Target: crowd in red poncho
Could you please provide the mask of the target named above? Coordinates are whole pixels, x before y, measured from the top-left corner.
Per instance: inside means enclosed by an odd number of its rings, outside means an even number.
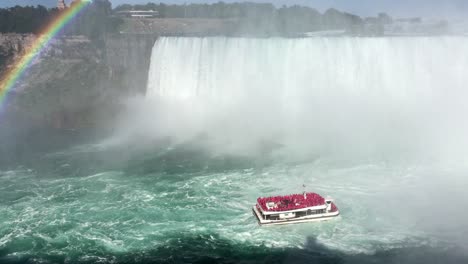
[[[264,211],[284,211],[300,209],[308,207],[316,206],[325,204],[325,199],[319,195],[315,193],[308,193],[304,194],[296,194],[283,196],[265,197],[266,198],[261,197],[257,199],[257,202],[261,207]],[[268,209],[266,204],[272,202],[276,205],[272,208]]]

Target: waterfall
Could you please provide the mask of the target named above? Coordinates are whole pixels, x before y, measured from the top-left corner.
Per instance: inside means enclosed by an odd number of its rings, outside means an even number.
[[[466,107],[468,75],[468,38],[460,37],[357,38],[344,38],[262,39],[240,38],[160,38],[154,45],[148,79],[147,100],[157,100],[160,105],[164,102],[176,106],[164,113],[165,119],[183,120],[183,130],[210,131],[214,134],[235,135],[242,139],[256,137],[284,142],[315,142],[310,148],[345,148],[374,150],[382,147],[393,148],[398,152],[416,148],[422,151],[430,145],[445,146],[466,143],[464,135],[468,130],[463,119],[468,112]]]
[[[259,95],[274,94],[286,104],[305,96],[318,95],[322,93],[357,94],[361,96],[388,96],[394,99],[403,100],[416,95],[429,96],[449,90],[463,89],[468,77],[464,73],[468,65],[468,38],[322,38],[288,39],[174,38],[161,38],[154,46],[149,77],[148,96],[158,95],[182,98],[205,97],[224,101]]]

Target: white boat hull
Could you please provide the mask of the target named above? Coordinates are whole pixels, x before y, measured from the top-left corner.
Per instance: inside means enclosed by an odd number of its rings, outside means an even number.
[[[332,212],[314,215],[310,215],[302,217],[292,218],[288,219],[272,220],[263,220],[262,215],[258,210],[256,206],[253,206],[252,210],[255,217],[257,218],[259,225],[263,226],[272,225],[283,225],[301,223],[311,222],[326,221],[334,218],[338,216],[339,216],[339,211]]]

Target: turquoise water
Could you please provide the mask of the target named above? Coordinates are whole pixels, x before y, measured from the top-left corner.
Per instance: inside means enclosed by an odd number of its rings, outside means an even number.
[[[146,98],[130,98],[113,134],[102,140],[86,144],[63,141],[73,146],[46,151],[50,143],[34,137],[31,142],[41,145],[42,152],[33,152],[28,142],[19,142],[26,154],[17,161],[11,151],[0,171],[0,263],[334,263],[468,263],[468,246],[467,180],[468,134],[466,97],[468,37],[380,38],[345,38],[266,39],[228,38],[160,38],[153,50]],[[250,211],[258,196],[302,193],[304,183],[307,190],[334,197],[341,216],[329,222],[260,228]],[[57,141],[58,137],[44,134],[49,141]]]
[[[439,172],[447,179],[461,177],[463,166],[446,170],[436,167],[392,165],[381,162],[356,164],[322,159],[304,162],[283,163],[272,158],[247,157],[213,154],[201,148],[184,145],[161,148],[152,154],[148,148],[138,150],[120,146],[84,145],[40,156],[39,161],[32,162],[26,167],[0,173],[0,262],[17,263],[59,263],[198,262],[257,262],[290,263],[315,261],[326,263],[373,263],[431,261],[442,258],[450,262],[468,259],[462,253],[466,227],[466,216],[459,215],[458,219],[434,219],[433,206],[463,198],[463,190],[468,186],[437,182],[431,179],[440,178]],[[301,192],[303,183],[311,190],[335,198],[342,215],[333,221],[276,227],[259,227],[250,209],[258,196]],[[457,215],[459,205],[445,207],[445,214]],[[437,192],[444,201],[430,198]]]

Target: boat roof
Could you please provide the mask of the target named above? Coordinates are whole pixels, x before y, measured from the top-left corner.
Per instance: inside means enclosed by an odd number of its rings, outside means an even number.
[[[262,197],[257,198],[257,204],[260,210],[266,215],[284,213],[295,212],[309,210],[314,210],[323,209],[327,207],[325,203],[325,199],[318,194],[314,193],[305,193],[301,194],[296,194],[280,196]]]

